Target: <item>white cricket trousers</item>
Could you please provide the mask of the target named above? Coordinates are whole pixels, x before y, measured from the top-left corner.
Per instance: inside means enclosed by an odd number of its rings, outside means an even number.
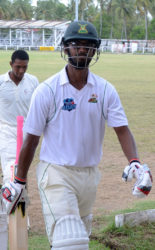
[[[55,165],[42,161],[38,165],[37,169],[37,173],[38,187],[39,189],[43,212],[45,222],[46,230],[50,244],[52,244],[52,237],[55,224],[57,220],[64,216],[69,215],[76,215],[81,217],[81,218],[89,215],[92,213],[92,209],[96,196],[97,187],[100,179],[100,175],[99,171],[97,167],[86,167],[82,168],[76,167],[71,167]]]
[[[1,122],[0,123],[0,157],[2,172],[3,180],[3,184],[11,180],[11,170],[10,166],[15,162],[16,154],[16,146],[17,128],[14,126],[10,126]],[[1,200],[0,209],[0,249],[5,250],[7,250],[8,246],[8,217],[6,212],[5,205],[4,205]]]
[[[10,181],[11,175],[10,166],[15,162],[16,154],[16,144],[17,130],[16,126],[13,126],[13,127],[6,124],[0,123],[0,154],[1,164],[3,176],[3,183]]]

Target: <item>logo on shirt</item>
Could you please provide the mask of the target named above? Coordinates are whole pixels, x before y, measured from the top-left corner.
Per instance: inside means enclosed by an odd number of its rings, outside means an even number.
[[[66,110],[70,111],[74,109],[76,109],[76,104],[74,102],[73,98],[67,98],[63,100],[64,106],[63,104],[62,110]]]
[[[93,103],[97,103],[98,102],[97,97],[99,97],[95,94],[92,94],[90,100],[89,98],[88,102]]]

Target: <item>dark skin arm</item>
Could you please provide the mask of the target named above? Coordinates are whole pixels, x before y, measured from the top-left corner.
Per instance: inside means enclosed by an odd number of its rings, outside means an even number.
[[[125,155],[129,162],[131,159],[138,158],[139,158],[138,155],[136,144],[133,136],[131,132],[128,127],[129,126],[123,126],[121,127],[115,127],[114,129],[117,135],[119,141],[121,145],[123,151]]]
[[[18,165],[17,172],[16,176],[22,179],[26,179],[29,168],[34,157],[35,152],[37,147],[38,146],[40,137],[35,135],[27,134],[27,135],[24,142],[20,153]]]

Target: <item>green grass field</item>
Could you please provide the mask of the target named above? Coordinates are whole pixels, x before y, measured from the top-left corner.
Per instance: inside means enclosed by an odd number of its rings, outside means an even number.
[[[153,169],[155,158],[155,104],[155,57],[152,55],[143,55],[121,54],[116,55],[112,54],[101,54],[99,61],[90,70],[111,82],[116,88],[119,94],[129,121],[129,125],[133,133],[136,140],[140,156],[140,158],[145,160],[146,155],[150,157],[151,166]],[[155,250],[155,224],[148,224],[133,228],[124,227],[119,230],[115,228],[113,223],[114,219],[114,214],[112,214],[107,217],[94,218],[107,225],[107,228],[100,228],[96,227],[92,235],[92,239],[90,243],[90,249],[96,250],[109,249],[128,249]],[[37,76],[40,82],[44,80],[59,71],[65,64],[65,63],[58,52],[29,52],[30,58],[28,72]],[[46,236],[43,236],[31,234],[29,238],[29,250],[44,250],[49,249],[49,245]],[[9,62],[12,51],[0,51],[0,74],[4,73],[10,69]],[[112,151],[120,151],[120,147],[118,142],[114,143],[116,141],[114,133],[109,133],[108,127],[105,139],[105,143],[107,148]],[[141,202],[137,205],[139,210],[142,209],[154,208],[155,203],[147,200],[141,207]],[[133,211],[138,210],[134,206]]]

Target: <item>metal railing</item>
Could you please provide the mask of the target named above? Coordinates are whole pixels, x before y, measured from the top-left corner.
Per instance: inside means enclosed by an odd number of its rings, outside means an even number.
[[[106,53],[121,54],[125,53],[140,54],[155,54],[155,47],[151,48],[145,47],[138,47],[137,50],[133,50],[133,48],[132,47],[128,47],[124,49],[113,49],[112,46],[103,46],[101,45],[100,49],[101,53]],[[18,45],[12,44],[14,45],[0,45],[0,50],[9,50],[24,49],[30,51],[38,51],[40,50],[40,46],[36,46],[22,45]],[[52,51],[60,51],[60,46],[58,46]],[[46,47],[50,47],[48,46],[43,46]]]

